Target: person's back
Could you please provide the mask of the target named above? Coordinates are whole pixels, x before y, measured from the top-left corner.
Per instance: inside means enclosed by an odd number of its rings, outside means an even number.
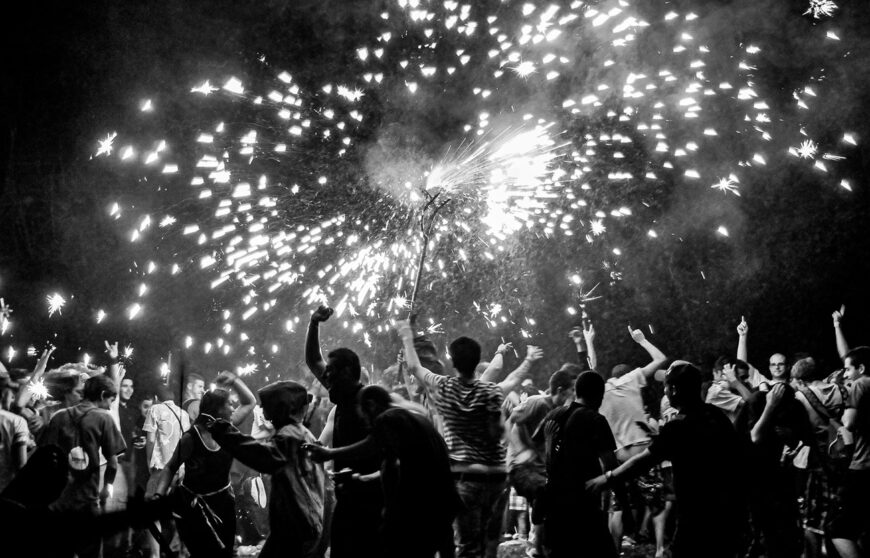
[[[605,417],[613,432],[618,449],[649,441],[649,434],[639,425],[645,425],[647,420],[644,410],[641,389],[648,384],[642,368],[636,368],[628,372],[612,378],[606,381],[604,398],[600,410],[601,415]]]
[[[491,425],[501,413],[502,394],[496,383],[473,380],[466,380],[456,377],[443,377],[437,392],[437,407],[444,420],[444,435],[451,460],[466,463],[498,466],[504,462],[505,450],[501,443],[501,434],[493,432]]]
[[[680,413],[664,425],[650,447],[650,452],[672,462],[677,509],[679,536],[685,540],[702,541],[720,540],[724,545],[737,538],[745,519],[745,481],[741,472],[746,464],[741,460],[742,450],[735,430],[724,412],[710,404],[704,404]]]

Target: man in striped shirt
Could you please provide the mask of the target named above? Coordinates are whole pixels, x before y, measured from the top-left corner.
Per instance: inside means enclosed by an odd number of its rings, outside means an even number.
[[[475,341],[466,337],[460,337],[451,343],[448,350],[457,375],[452,377],[435,374],[422,367],[414,349],[412,328],[407,320],[397,323],[397,331],[402,339],[409,371],[434,395],[435,404],[444,421],[444,435],[458,492],[464,506],[457,516],[456,527],[458,541],[457,558],[496,558],[507,487],[507,473],[505,465],[505,448],[501,442],[503,433],[501,406],[504,394],[527,374],[533,362],[541,358],[542,352],[536,347],[529,346],[527,355],[522,364],[501,383],[481,381],[475,377],[475,370],[480,361],[482,347]]]

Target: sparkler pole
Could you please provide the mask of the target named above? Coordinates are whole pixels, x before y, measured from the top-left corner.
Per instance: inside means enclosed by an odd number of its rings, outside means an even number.
[[[424,266],[428,252],[428,245],[431,234],[437,215],[444,206],[448,204],[451,200],[447,199],[437,205],[433,205],[440,193],[430,197],[423,209],[423,215],[420,223],[421,231],[423,234],[423,244],[416,273],[412,295],[409,302],[409,311],[408,316],[409,320],[412,318],[417,297],[419,293],[420,283]],[[426,212],[430,207],[433,208],[428,218],[430,220],[426,224]]]

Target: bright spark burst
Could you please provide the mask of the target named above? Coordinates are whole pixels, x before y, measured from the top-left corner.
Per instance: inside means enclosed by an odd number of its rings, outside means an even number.
[[[740,197],[740,193],[738,189],[739,181],[736,176],[732,174],[728,177],[722,178],[716,183],[711,186],[711,188],[716,189],[722,192],[727,194],[729,192],[734,194]]]
[[[837,4],[831,0],[810,0],[809,6],[804,15],[812,14],[815,19],[819,19],[823,17],[832,17],[834,12],[838,9]]]
[[[256,372],[258,368],[258,364],[250,363],[237,367],[237,374],[240,376],[247,376],[252,374]]]
[[[95,155],[97,158],[101,155],[110,155],[113,150],[113,143],[118,134],[114,132],[109,134],[102,140],[98,140],[98,149]]]
[[[36,401],[48,399],[49,393],[47,388],[44,383],[44,379],[40,379],[40,380],[32,384],[30,389],[31,389],[32,396]]]
[[[814,141],[810,140],[806,140],[802,142],[797,150],[798,154],[801,158],[813,158],[817,154],[818,150],[818,145]]]
[[[48,309],[49,317],[52,317],[55,313],[62,314],[62,310],[66,303],[66,299],[61,295],[57,293],[53,293],[46,297],[48,305]]]

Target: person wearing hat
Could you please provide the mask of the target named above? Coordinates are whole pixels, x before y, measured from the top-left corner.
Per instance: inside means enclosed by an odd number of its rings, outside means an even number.
[[[584,486],[591,493],[596,493],[605,487],[634,477],[665,460],[672,461],[677,507],[677,529],[671,547],[673,558],[692,558],[700,556],[716,558],[735,558],[740,550],[746,518],[746,484],[740,473],[743,467],[742,448],[735,430],[728,418],[720,409],[704,403],[701,397],[701,371],[687,361],[675,361],[665,374],[665,391],[670,403],[680,412],[660,429],[659,434],[647,448],[618,467],[587,481]]]
[[[244,464],[259,472],[271,475],[272,480],[269,501],[270,533],[259,556],[263,558],[273,558],[277,556],[296,558],[313,556],[323,531],[325,484],[325,473],[322,465],[311,460],[302,448],[303,444],[313,444],[317,440],[302,422],[312,397],[301,384],[293,381],[279,381],[262,388],[258,393],[264,416],[274,426],[276,433],[270,440],[258,440],[243,434],[224,418],[207,422],[209,431],[222,449]]]

